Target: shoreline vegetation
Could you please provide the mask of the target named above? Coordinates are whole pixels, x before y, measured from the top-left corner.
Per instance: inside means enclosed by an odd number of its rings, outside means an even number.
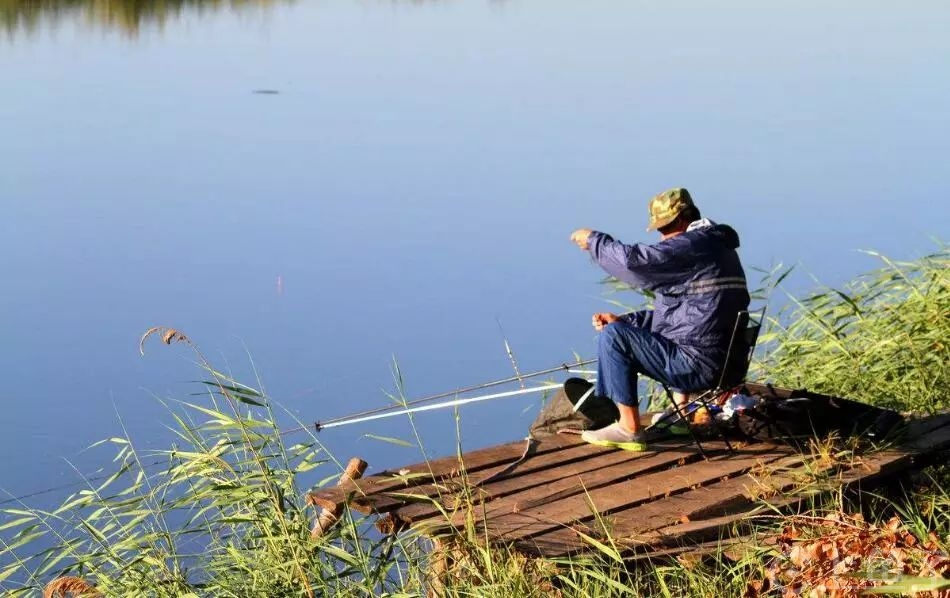
[[[805,511],[781,515],[758,528],[752,545],[725,546],[708,557],[626,566],[614,541],[594,543],[591,556],[546,561],[527,559],[502,547],[486,545],[474,529],[434,544],[413,532],[380,538],[365,521],[345,512],[338,525],[317,538],[310,531],[318,514],[303,501],[308,487],[332,485],[344,466],[322,447],[317,436],[289,445],[280,434],[274,407],[265,395],[216,371],[182,332],[153,328],[142,341],[187,345],[194,350],[207,378],[205,399],[166,405],[177,439],[167,450],[142,452],[131,437],[119,436],[97,443],[115,457],[110,475],[92,480],[53,509],[41,509],[22,502],[0,511],[0,589],[10,596],[57,595],[120,596],[553,596],[857,596],[870,588],[895,592],[947,588],[950,571],[950,470],[941,465],[907,478],[884,494],[859,493],[814,495]],[[791,301],[785,312],[772,315],[751,377],[785,386],[808,388],[918,414],[950,409],[950,317],[950,251],[942,244],[934,254],[904,263],[873,254],[882,267],[859,277],[844,289],[824,289]],[[814,444],[811,459],[818,465],[855,458],[855,443],[831,438]]]
[[[145,26],[155,26],[161,30],[169,21],[181,19],[186,13],[200,14],[210,11],[228,10],[237,11],[269,8],[279,3],[291,3],[296,0],[75,0],[0,0],[0,26],[11,36],[18,32],[33,33],[46,24],[55,26],[67,20],[76,21],[76,16],[81,14],[86,24],[99,27],[106,30],[117,30],[130,37],[136,37]]]

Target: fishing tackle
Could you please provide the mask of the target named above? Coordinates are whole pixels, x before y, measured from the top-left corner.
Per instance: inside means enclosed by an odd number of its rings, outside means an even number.
[[[561,365],[526,374],[522,374],[494,381],[440,393],[409,401],[366,410],[348,415],[317,422],[313,424],[317,432],[327,428],[418,412],[454,406],[481,401],[508,397],[559,388],[559,385],[546,385],[464,399],[459,398],[441,403],[419,407],[415,406],[440,399],[464,394],[514,382],[522,382],[526,379],[562,371],[567,371],[594,363],[598,360],[594,358]],[[288,434],[305,430],[306,426],[283,431],[282,434]]]

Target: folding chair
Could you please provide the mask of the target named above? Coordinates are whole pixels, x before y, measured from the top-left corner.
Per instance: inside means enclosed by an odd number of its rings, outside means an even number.
[[[713,428],[725,442],[729,452],[735,452],[710,407],[710,401],[718,401],[745,383],[752,356],[764,321],[765,308],[753,314],[747,311],[738,312],[737,317],[728,347],[724,366],[720,374],[718,383],[711,389],[680,389],[686,393],[700,392],[682,407],[677,404],[670,388],[666,384],[661,384],[672,407],[672,411],[647,428],[647,430],[665,430],[675,423],[681,422],[686,425],[688,431],[703,457],[707,457],[698,436],[686,418],[692,406],[694,411],[702,407],[709,413]],[[674,421],[670,421],[675,416],[679,418]]]

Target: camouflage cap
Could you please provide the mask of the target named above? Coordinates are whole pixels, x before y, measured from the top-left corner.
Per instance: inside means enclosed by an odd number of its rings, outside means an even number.
[[[667,226],[675,220],[684,209],[695,206],[687,189],[683,188],[673,188],[657,195],[649,200],[649,209],[650,221],[646,231],[650,231]]]

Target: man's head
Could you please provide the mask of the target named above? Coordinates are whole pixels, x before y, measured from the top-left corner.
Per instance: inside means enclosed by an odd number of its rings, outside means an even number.
[[[688,190],[684,188],[675,188],[663,192],[650,199],[649,206],[650,221],[647,231],[656,230],[661,234],[662,238],[666,239],[686,231],[690,223],[701,218],[700,212],[693,202]]]

